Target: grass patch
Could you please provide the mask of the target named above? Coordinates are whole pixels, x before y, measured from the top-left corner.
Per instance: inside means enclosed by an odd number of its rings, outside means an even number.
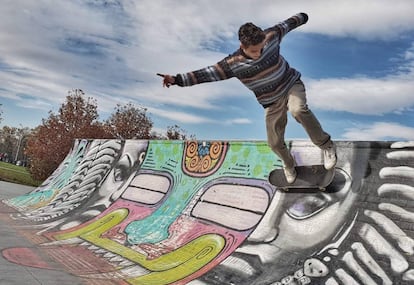
[[[28,171],[25,167],[20,166],[16,166],[16,165],[4,162],[0,162],[0,180],[25,185],[31,186],[35,186],[36,187],[38,186],[43,182],[39,181],[33,180]]]

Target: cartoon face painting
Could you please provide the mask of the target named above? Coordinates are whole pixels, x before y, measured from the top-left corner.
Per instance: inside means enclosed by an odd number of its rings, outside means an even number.
[[[68,190],[73,177],[64,182],[52,199],[39,206],[32,202],[44,186],[20,198],[15,198],[4,202],[21,212],[19,217],[36,222],[34,229],[42,239],[36,246],[36,250],[12,248],[3,251],[3,256],[12,262],[33,266],[24,256],[42,250],[57,258],[52,252],[75,252],[79,260],[88,260],[92,267],[87,270],[67,266],[69,272],[87,280],[110,280],[115,284],[352,284],[390,284],[397,279],[403,283],[414,279],[410,257],[414,252],[414,243],[406,226],[413,218],[407,206],[413,198],[412,193],[413,144],[407,143],[337,142],[338,160],[333,181],[324,192],[287,193],[280,191],[267,181],[270,170],[282,167],[282,163],[263,142],[177,141],[79,141],[66,161],[77,161],[72,175],[85,175],[73,192]],[[321,164],[322,152],[310,142],[290,142],[289,147],[298,165]],[[65,197],[64,203],[78,205],[67,212],[55,217],[47,210],[60,212],[65,204],[57,203],[56,197]],[[93,174],[97,170],[99,180],[86,192],[80,191]],[[65,267],[65,260],[59,259],[61,263]],[[377,263],[380,258],[386,262]],[[88,171],[81,172],[82,167]]]

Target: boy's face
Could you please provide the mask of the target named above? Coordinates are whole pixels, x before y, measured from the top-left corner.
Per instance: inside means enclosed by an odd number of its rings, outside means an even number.
[[[262,41],[262,42],[256,45],[251,45],[247,47],[245,45],[241,44],[241,48],[246,55],[255,60],[256,60],[261,57],[263,46],[264,48],[265,42],[266,41]]]

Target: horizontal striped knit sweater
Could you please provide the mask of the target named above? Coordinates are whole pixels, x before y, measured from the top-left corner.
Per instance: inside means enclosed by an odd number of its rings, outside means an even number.
[[[175,78],[175,84],[183,87],[208,82],[224,80],[234,77],[238,78],[246,87],[253,91],[259,103],[265,108],[287,94],[288,91],[299,78],[301,75],[298,71],[290,67],[288,63],[280,54],[280,44],[283,37],[290,31],[307,22],[308,16],[304,13],[299,13],[274,26],[263,31],[266,33],[265,44],[261,56],[256,60],[251,59],[240,49],[217,63],[217,64],[198,70],[182,74],[177,74]]]

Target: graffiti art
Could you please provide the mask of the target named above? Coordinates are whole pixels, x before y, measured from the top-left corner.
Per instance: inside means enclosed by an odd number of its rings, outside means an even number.
[[[414,142],[336,142],[338,157],[334,179],[324,192],[306,193],[287,193],[270,184],[267,179],[271,170],[282,167],[281,161],[263,141],[202,141],[78,140],[58,169],[39,187],[27,194],[3,201],[5,205],[14,209],[13,225],[24,222],[27,236],[33,235],[33,248],[17,247],[2,250],[4,259],[21,265],[52,269],[49,259],[59,262],[65,270],[80,277],[88,285],[103,279],[107,284],[131,285],[146,284],[181,284],[202,285],[235,284],[239,285],[324,284],[412,284],[414,280]],[[286,142],[298,165],[318,164],[323,162],[322,151],[307,140]]]

